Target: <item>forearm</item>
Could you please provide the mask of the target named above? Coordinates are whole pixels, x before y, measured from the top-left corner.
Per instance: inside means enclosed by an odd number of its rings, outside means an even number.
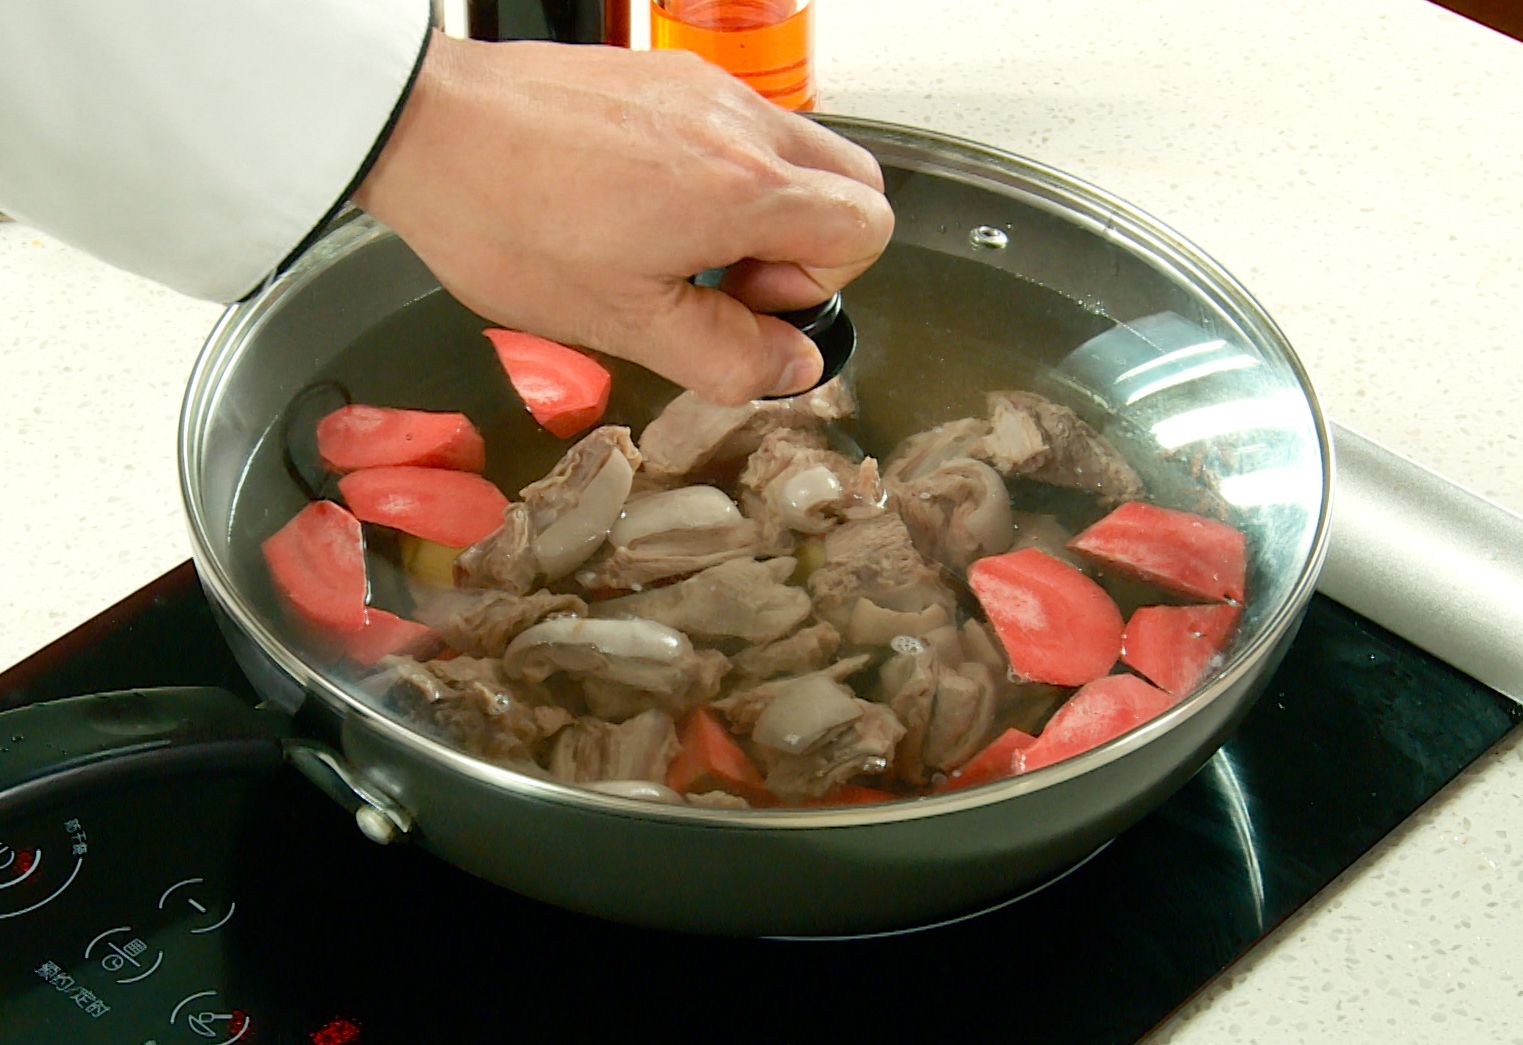
[[[229,302],[249,292],[343,199],[387,125],[416,66],[428,30],[428,0],[368,0],[364,3],[266,0],[251,5],[195,0],[147,0],[115,5],[68,0],[0,5],[0,208],[116,265],[196,296]]]

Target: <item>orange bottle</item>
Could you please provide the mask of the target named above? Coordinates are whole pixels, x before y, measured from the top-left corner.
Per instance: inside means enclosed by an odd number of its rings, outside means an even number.
[[[733,73],[775,104],[797,111],[811,111],[815,105],[813,0],[651,0],[651,48],[689,50]]]

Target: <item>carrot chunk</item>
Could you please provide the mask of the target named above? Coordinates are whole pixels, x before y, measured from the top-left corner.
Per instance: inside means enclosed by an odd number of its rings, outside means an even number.
[[[483,331],[490,340],[515,390],[538,423],[560,438],[569,438],[596,424],[607,408],[611,387],[611,376],[605,368],[587,355],[557,343],[525,333],[496,328]]]
[[[933,790],[943,791],[978,785],[1014,775],[1019,772],[1021,752],[1036,742],[1037,738],[1013,727],[1008,729],[964,765],[952,771]]]
[[[1098,746],[1123,734],[1174,706],[1178,699],[1131,674],[1118,674],[1095,680],[1082,688],[1059,709],[1033,744],[1021,751],[1019,772],[1024,773],[1058,762]]]
[[[346,656],[363,667],[371,667],[384,656],[392,654],[426,654],[442,645],[442,640],[432,629],[423,624],[402,618],[381,609],[372,607],[367,609],[364,626],[341,637],[341,644]]]
[[[1239,608],[1229,603],[1204,606],[1144,606],[1134,611],[1123,636],[1122,661],[1171,694],[1181,698],[1193,692],[1214,658],[1220,654],[1240,614]]]
[[[462,548],[481,540],[500,527],[508,499],[489,481],[471,473],[432,468],[399,466],[369,468],[349,473],[338,481],[339,490],[350,509],[360,521],[387,526],[452,548]]]
[[[1069,541],[1069,548],[1145,581],[1182,594],[1219,601],[1244,602],[1246,578],[1246,538],[1242,532],[1222,522],[1194,514],[1133,501],[1122,505]]]
[[[1006,650],[1013,670],[1023,678],[1065,686],[1079,686],[1107,674],[1120,655],[1123,624],[1119,609],[1100,586],[1073,567],[1032,547],[974,561],[968,572],[968,581]]]
[[[465,415],[353,404],[342,407],[325,416],[316,427],[318,452],[330,471],[345,472],[380,466],[418,466],[480,472],[485,466],[485,443],[480,433]]]
[[[363,538],[359,522],[348,510],[328,500],[310,503],[260,546],[279,597],[299,618],[325,632],[353,632],[365,624],[367,588]]]
[[[763,797],[767,794],[763,779],[755,766],[708,707],[700,706],[693,709],[684,720],[677,734],[681,748],[669,766],[667,784],[680,793],[701,793],[714,790],[723,790],[748,799]]]

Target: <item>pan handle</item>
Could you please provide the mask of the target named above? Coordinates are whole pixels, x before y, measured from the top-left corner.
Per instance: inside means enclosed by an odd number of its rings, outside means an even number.
[[[210,687],[167,687],[138,689],[64,698],[28,705],[0,713],[0,820],[81,789],[98,786],[126,777],[158,777],[189,772],[226,771],[272,771],[279,767],[290,726],[288,715],[253,708],[226,690]]]
[[[287,740],[285,747],[286,760],[330,797],[352,813],[361,831],[366,837],[379,844],[388,844],[406,838],[416,824],[411,814],[393,799],[362,781],[338,752],[320,742],[305,737]]]
[[[335,750],[313,739],[294,736],[291,716],[273,708],[255,708],[226,690],[213,687],[155,687],[62,698],[0,712],[0,822],[71,794],[120,781],[202,772],[274,772],[285,760],[351,813],[365,836],[384,844],[406,837],[414,827],[413,816],[389,797],[362,781]]]

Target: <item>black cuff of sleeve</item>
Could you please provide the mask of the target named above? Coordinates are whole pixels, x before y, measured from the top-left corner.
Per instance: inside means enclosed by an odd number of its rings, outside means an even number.
[[[430,22],[418,52],[417,58],[395,105],[375,142],[351,180],[332,206],[297,245],[276,267],[270,275],[270,279],[284,272],[302,254],[318,240],[331,221],[343,210],[350,198],[372,170],[395,128],[420,73],[432,37],[433,27]],[[240,300],[246,300],[262,288],[256,287]]]

